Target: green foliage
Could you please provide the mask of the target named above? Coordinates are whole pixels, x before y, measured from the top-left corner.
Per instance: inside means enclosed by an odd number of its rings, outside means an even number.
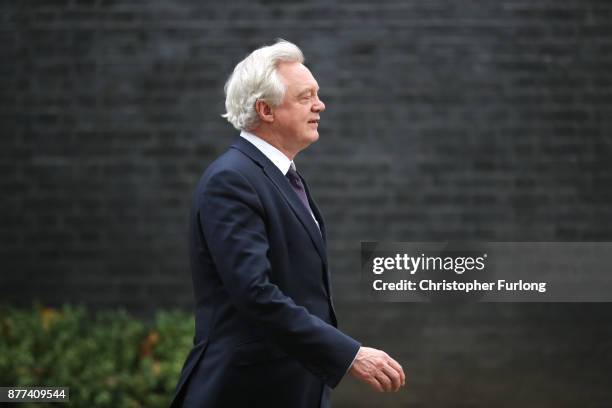
[[[193,337],[193,318],[184,312],[159,312],[151,325],[129,316],[125,311],[108,311],[92,316],[82,307],[65,306],[61,309],[44,308],[36,306],[27,310],[8,307],[0,308],[0,386],[29,386],[70,387],[70,407],[148,408],[167,407],[175,388],[184,359],[191,348]],[[56,407],[58,403],[36,404],[23,403],[21,407]]]

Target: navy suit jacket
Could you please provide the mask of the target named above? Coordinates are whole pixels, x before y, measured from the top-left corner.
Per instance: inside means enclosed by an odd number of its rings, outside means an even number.
[[[311,207],[320,225],[320,230],[284,175],[269,159],[247,140],[239,136],[229,150],[210,165],[201,178],[194,195],[191,217],[191,264],[196,307],[196,329],[193,348],[187,357],[172,403],[171,407],[282,407],[299,408],[327,406],[329,402],[329,387],[334,388],[345,374],[360,346],[358,342],[339,331],[333,305],[326,249],[325,223],[305,184]]]

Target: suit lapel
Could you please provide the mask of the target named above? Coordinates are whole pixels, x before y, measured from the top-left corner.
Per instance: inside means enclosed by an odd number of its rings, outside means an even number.
[[[323,217],[310,193],[308,186],[305,180],[300,176],[300,177],[305,188],[309,203],[313,212],[319,223],[320,233],[324,243],[324,248],[326,248],[327,241],[326,238],[326,230],[325,223]],[[325,273],[325,283],[328,294],[331,296],[331,278],[329,269],[326,264]],[[332,303],[332,310],[335,317],[335,311],[333,311],[334,308]]]
[[[299,175],[305,188],[306,193],[309,201],[310,206],[319,224],[320,233],[323,239],[324,243],[327,243],[326,236],[326,228],[324,220],[322,215],[319,209],[310,193],[308,186],[305,180]]]
[[[324,229],[319,231],[311,215],[302,203],[297,195],[293,190],[287,179],[275,165],[262,153],[253,145],[241,137],[238,137],[232,146],[245,154],[261,166],[265,174],[275,185],[289,205],[308,233],[316,248],[327,270],[327,258],[324,240],[323,241]],[[309,196],[309,200],[313,205],[312,207],[318,220],[322,221],[320,213],[312,201]]]

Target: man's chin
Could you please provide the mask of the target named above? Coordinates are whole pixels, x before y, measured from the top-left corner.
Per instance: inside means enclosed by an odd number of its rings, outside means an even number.
[[[299,150],[302,150],[306,148],[315,142],[319,139],[319,135],[317,131],[315,130],[314,132],[310,131],[308,135],[303,135],[301,139],[301,144],[303,147]]]

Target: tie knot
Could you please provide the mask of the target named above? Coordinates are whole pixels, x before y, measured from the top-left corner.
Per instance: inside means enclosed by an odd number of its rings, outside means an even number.
[[[299,176],[296,170],[295,170],[291,167],[290,167],[286,175],[290,182],[293,186],[299,189],[303,189],[303,187]]]
[[[295,170],[291,167],[290,166],[287,172],[287,177],[296,177],[298,176],[296,170]]]

